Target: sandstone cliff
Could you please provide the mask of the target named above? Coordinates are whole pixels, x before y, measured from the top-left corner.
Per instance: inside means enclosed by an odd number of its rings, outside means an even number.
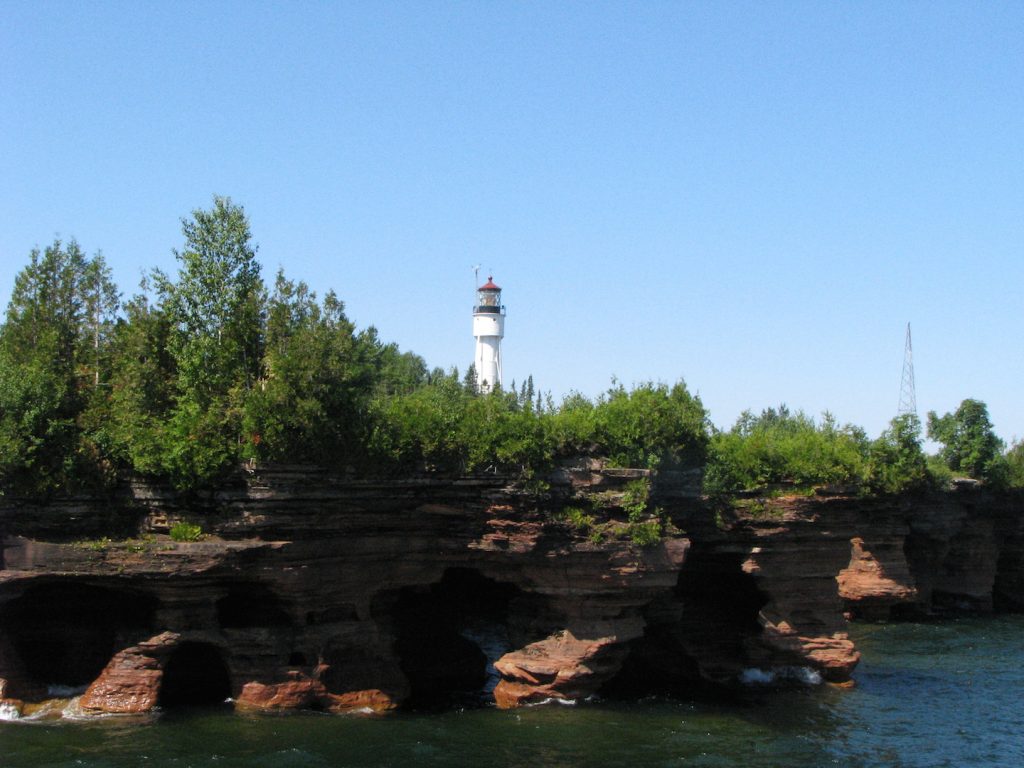
[[[504,708],[551,699],[577,699],[601,692],[688,692],[707,685],[731,686],[751,670],[847,681],[859,657],[845,630],[848,616],[876,619],[953,610],[1020,609],[1024,592],[1024,538],[1020,497],[992,497],[976,490],[909,500],[871,500],[838,495],[754,500],[720,508],[698,497],[699,475],[608,469],[591,460],[555,472],[548,487],[530,492],[495,474],[455,479],[423,475],[376,482],[293,467],[260,467],[213,495],[188,499],[138,483],[107,500],[80,500],[39,507],[11,504],[0,509],[0,697],[15,703],[85,689],[78,706],[86,712],[132,712],[233,699],[236,707],[268,710],[310,708],[339,712],[492,700]],[[622,492],[639,481],[651,484],[651,506],[663,510],[665,533],[655,544],[634,544]],[[166,534],[170,524],[182,518],[201,521],[207,535],[199,542],[173,542]]]

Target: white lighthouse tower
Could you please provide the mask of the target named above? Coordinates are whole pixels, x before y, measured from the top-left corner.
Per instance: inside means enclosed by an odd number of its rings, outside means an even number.
[[[501,304],[501,289],[493,281],[493,277],[488,277],[488,281],[477,289],[477,301],[473,311],[473,334],[476,338],[475,366],[479,391],[488,392],[501,385],[501,363],[500,344],[504,334],[505,309]]]

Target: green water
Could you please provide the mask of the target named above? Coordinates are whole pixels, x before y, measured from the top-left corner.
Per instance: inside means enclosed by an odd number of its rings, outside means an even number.
[[[510,712],[490,710],[382,717],[303,715],[247,717],[220,712],[170,714],[140,722],[115,718],[86,722],[0,722],[0,767],[12,766],[177,766],[356,767],[399,766],[510,766],[529,768],[564,766],[883,766],[1024,766],[1024,705],[1019,701],[1024,672],[1024,617],[967,620],[931,625],[858,626],[853,630],[864,656],[852,691],[823,687],[775,692],[753,690],[740,701],[729,704],[659,699],[629,703],[599,702],[575,706],[553,705]]]

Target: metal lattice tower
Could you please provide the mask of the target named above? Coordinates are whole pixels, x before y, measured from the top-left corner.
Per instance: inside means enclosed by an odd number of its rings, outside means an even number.
[[[917,415],[915,376],[914,375],[912,341],[910,324],[908,321],[906,333],[905,351],[902,374],[900,396],[897,415],[912,414]]]

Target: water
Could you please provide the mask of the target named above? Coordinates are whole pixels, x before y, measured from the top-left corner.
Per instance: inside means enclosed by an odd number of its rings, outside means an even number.
[[[771,693],[755,687],[741,701],[731,704],[659,699],[630,703],[606,702],[557,705],[508,712],[489,709],[426,715],[406,714],[384,718],[328,715],[242,716],[221,712],[175,713],[138,721],[113,718],[82,722],[0,722],[0,767],[5,768],[143,766],[161,767],[374,768],[386,766],[507,766],[519,768],[658,766],[928,766],[1024,766],[1024,709],[1019,698],[1024,676],[1024,617],[962,620],[939,625],[856,626],[854,633],[864,656],[854,690],[839,690],[823,685]]]

